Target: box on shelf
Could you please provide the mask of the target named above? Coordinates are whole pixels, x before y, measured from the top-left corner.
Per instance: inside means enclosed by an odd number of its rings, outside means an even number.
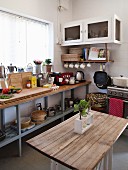
[[[68,62],[73,61],[80,61],[81,59],[81,55],[77,54],[62,54],[61,57],[62,62],[63,61],[68,61],[66,62],[70,61]]]

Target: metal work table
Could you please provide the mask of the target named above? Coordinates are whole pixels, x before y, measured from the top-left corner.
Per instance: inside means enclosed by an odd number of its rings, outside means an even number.
[[[19,145],[18,146],[19,152],[19,156],[21,156],[22,151],[21,144],[21,138],[41,128],[58,119],[64,120],[64,116],[72,112],[73,112],[73,108],[65,109],[65,102],[64,104],[65,96],[65,92],[69,90],[71,91],[71,97],[74,98],[74,89],[78,88],[79,87],[85,86],[85,93],[86,95],[89,91],[89,85],[91,82],[92,81],[87,81],[77,84],[73,85],[69,85],[59,86],[61,87],[57,90],[51,90],[38,87],[37,88],[29,89],[23,89],[21,93],[19,94],[15,94],[12,98],[4,100],[1,99],[0,102],[0,106],[1,124],[1,128],[4,132],[5,128],[5,113],[6,115],[5,109],[13,106],[16,107],[16,112],[17,126],[17,130],[16,135],[10,138],[7,138],[0,142],[0,148],[14,141],[18,140]],[[37,125],[31,129],[21,133],[20,115],[20,105],[40,98],[44,98],[45,109],[48,105],[48,97],[52,95],[58,94],[59,92],[61,95],[61,109],[62,111],[54,116],[55,117],[48,118],[41,124]]]

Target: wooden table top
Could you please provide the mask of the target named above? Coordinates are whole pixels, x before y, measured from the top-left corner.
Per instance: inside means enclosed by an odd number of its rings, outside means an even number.
[[[0,99],[0,109],[1,109],[12,106],[26,102],[28,102],[35,99],[47,96],[52,95],[65,91],[73,89],[79,87],[88,85],[92,82],[90,81],[84,81],[86,82],[82,82],[77,84],[72,85],[68,85],[60,86],[58,90],[51,90],[50,88],[36,87],[37,88],[24,89],[18,94],[14,94],[14,97],[13,97],[9,99]]]
[[[92,111],[94,114],[94,122],[91,128],[83,134],[81,135],[74,132],[74,121],[77,116],[78,118],[78,114],[65,121],[50,129],[31,139],[27,141],[29,145],[43,154],[56,161],[72,169],[87,170],[91,170],[96,167],[96,166],[101,160],[119,137],[126,127],[128,123],[128,120],[110,115],[94,111]]]

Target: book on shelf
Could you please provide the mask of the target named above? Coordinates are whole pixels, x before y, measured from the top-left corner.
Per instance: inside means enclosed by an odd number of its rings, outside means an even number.
[[[91,47],[89,51],[89,55],[88,60],[106,60],[106,50],[104,49],[99,49],[95,47]],[[107,50],[107,58],[109,58],[110,54],[109,55],[109,50]]]

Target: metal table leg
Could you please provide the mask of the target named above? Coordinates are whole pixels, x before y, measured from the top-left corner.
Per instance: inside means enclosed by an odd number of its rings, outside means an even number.
[[[20,112],[19,105],[16,105],[16,112],[17,126],[17,132],[19,136],[18,142],[19,148],[19,156],[21,156],[22,149],[21,146],[22,148],[21,144],[22,146],[21,141],[21,136],[20,138],[21,133],[21,129],[20,116]]]
[[[2,131],[5,131],[5,116],[4,109],[2,109],[0,110],[1,112],[1,127]]]
[[[65,110],[65,92],[61,92],[61,103],[62,115]],[[64,117],[63,118],[62,116],[61,121],[64,121]]]

